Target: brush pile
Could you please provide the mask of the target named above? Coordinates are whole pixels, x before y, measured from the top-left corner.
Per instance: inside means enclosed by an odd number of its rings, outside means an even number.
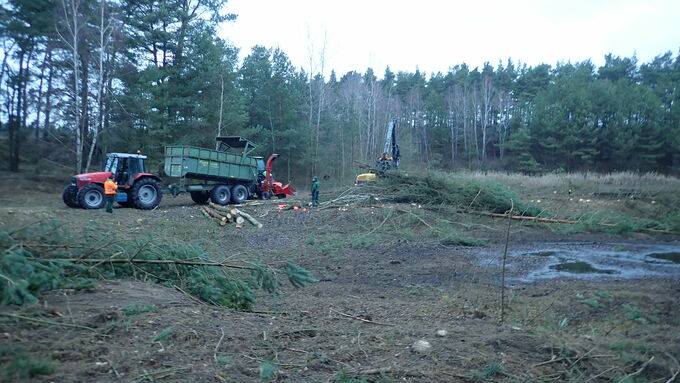
[[[508,212],[512,208],[515,214],[539,217],[543,214],[539,206],[521,201],[519,195],[501,183],[489,180],[480,180],[452,173],[432,171],[424,175],[416,175],[405,172],[394,171],[386,173],[375,181],[363,187],[350,189],[326,204],[330,206],[371,204],[377,201],[388,201],[400,203],[410,203],[422,205],[448,205],[459,209],[483,211],[502,214]]]

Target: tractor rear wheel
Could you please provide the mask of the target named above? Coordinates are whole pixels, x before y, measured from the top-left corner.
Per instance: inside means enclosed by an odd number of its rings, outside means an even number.
[[[230,189],[228,185],[220,184],[215,186],[214,186],[210,192],[210,198],[213,203],[220,205],[226,205],[230,202],[231,194]]]
[[[145,210],[155,209],[160,204],[162,197],[161,185],[155,179],[148,177],[139,179],[135,182],[131,190],[130,195],[132,201],[135,207]]]
[[[233,186],[231,190],[231,199],[232,203],[236,204],[240,204],[244,202],[244,201],[248,199],[249,195],[248,189],[243,185],[238,184],[238,185]]]
[[[99,185],[95,184],[91,184],[83,187],[77,193],[77,200],[82,208],[87,209],[99,209],[103,207],[106,202],[104,196],[104,192],[103,188]]]
[[[62,199],[65,204],[70,207],[75,208],[80,207],[80,205],[77,199],[77,193],[78,191],[76,186],[72,185],[68,185],[64,190],[62,194]]]
[[[197,204],[206,204],[210,197],[209,193],[206,191],[190,191],[190,195],[192,200]]]

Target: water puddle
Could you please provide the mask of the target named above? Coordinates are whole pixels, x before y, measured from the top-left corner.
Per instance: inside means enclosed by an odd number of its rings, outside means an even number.
[[[680,253],[674,252],[670,253],[658,253],[648,254],[647,256],[652,258],[664,260],[669,261],[680,264]]]
[[[604,269],[600,269],[593,267],[590,263],[579,261],[575,262],[565,262],[550,266],[551,269],[559,271],[580,274],[586,273],[607,274],[615,274],[619,273],[615,270]]]
[[[620,279],[657,278],[680,279],[680,245],[651,244],[641,243],[616,243],[572,242],[570,243],[531,243],[515,249],[509,248],[506,262],[508,284],[528,283],[559,278],[586,279]],[[500,267],[502,254],[497,249],[480,248],[466,250],[474,256],[479,266]]]

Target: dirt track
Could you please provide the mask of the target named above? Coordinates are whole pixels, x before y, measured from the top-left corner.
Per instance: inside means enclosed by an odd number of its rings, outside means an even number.
[[[55,217],[76,230],[92,220],[109,220],[113,229],[137,235],[152,233],[197,242],[218,258],[231,256],[277,265],[291,258],[322,281],[300,290],[284,284],[283,295],[276,298],[260,292],[256,310],[264,313],[246,313],[200,304],[176,290],[134,281],[104,281],[92,292],[55,291],[46,295],[42,305],[22,308],[3,308],[1,312],[27,315],[45,309],[65,316],[48,319],[82,324],[108,336],[77,328],[61,328],[5,318],[0,321],[3,347],[18,346],[33,355],[54,360],[59,370],[42,381],[69,382],[85,381],[258,382],[264,361],[270,360],[278,366],[273,382],[357,381],[387,382],[528,381],[582,381],[613,368],[591,382],[602,382],[634,372],[653,355],[643,374],[652,380],[671,376],[674,364],[666,355],[680,356],[680,306],[680,284],[677,279],[597,280],[560,279],[520,285],[508,290],[504,324],[500,324],[500,274],[495,262],[479,263],[472,250],[444,245],[419,222],[400,216],[397,226],[384,225],[369,236],[364,236],[383,221],[385,209],[315,210],[311,212],[277,210],[279,200],[242,208],[262,221],[264,229],[220,227],[207,220],[187,197],[166,198],[156,211],[116,209],[113,215],[64,207],[55,191],[47,189],[14,195],[10,189],[1,197],[0,222],[18,223]],[[538,239],[552,241],[609,241],[623,238],[590,234],[565,236],[545,230],[544,226],[513,225],[510,249]],[[505,222],[462,217],[445,217],[454,221],[466,220],[465,235],[491,239],[484,251],[501,253]],[[153,306],[153,310],[127,316],[121,309],[133,303]],[[432,350],[422,354],[411,351],[411,345],[420,338],[431,342]],[[677,238],[644,236],[639,241],[677,244]],[[170,326],[174,332],[162,341],[153,341],[154,336]],[[502,370],[483,379],[497,364]],[[436,330],[446,330],[446,336],[436,336]],[[421,216],[435,213],[417,210]]]

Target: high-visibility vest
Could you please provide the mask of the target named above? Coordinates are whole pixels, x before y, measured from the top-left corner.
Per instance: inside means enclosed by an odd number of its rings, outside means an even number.
[[[112,194],[116,194],[117,190],[117,185],[114,181],[110,180],[107,180],[104,185],[105,193],[105,194],[109,195]]]

